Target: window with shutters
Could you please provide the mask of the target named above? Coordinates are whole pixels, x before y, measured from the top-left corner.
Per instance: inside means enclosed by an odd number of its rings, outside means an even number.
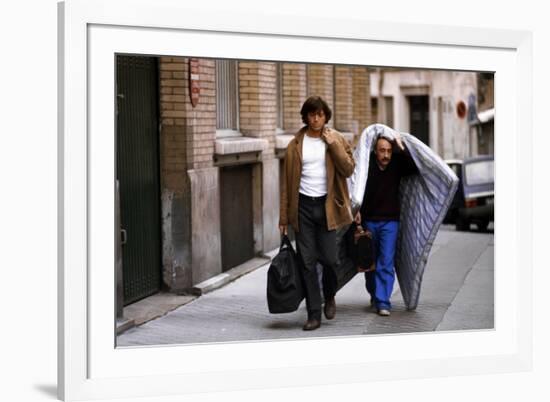
[[[216,60],[216,90],[217,124],[217,137],[236,136],[242,135],[239,133],[238,108],[239,91],[238,88],[238,62],[234,60]]]

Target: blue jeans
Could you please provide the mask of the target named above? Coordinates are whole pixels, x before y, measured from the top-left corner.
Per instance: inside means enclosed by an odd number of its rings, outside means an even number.
[[[377,309],[391,309],[391,304],[390,300],[393,289],[395,278],[394,261],[399,225],[399,221],[364,221],[362,226],[367,228],[373,235],[376,263],[376,268],[374,272],[365,272],[366,287]]]

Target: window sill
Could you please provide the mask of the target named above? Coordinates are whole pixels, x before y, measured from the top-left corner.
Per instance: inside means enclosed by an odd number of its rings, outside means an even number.
[[[223,155],[253,152],[261,152],[269,148],[269,144],[268,140],[264,139],[240,136],[234,136],[232,137],[217,138],[215,142],[215,153],[218,155]]]
[[[243,137],[242,133],[236,130],[230,129],[217,129],[216,132],[216,139],[228,138]]]

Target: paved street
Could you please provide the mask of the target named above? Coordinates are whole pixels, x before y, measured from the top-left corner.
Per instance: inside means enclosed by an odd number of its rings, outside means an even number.
[[[273,315],[268,312],[265,293],[268,264],[221,288],[205,295],[159,318],[129,330],[117,338],[117,346],[125,346],[215,342],[352,335],[476,329],[493,329],[494,287],[494,256],[493,233],[455,232],[454,226],[443,226],[436,239],[426,268],[418,308],[414,311],[406,311],[399,289],[397,287],[392,297],[393,309],[391,317],[379,317],[369,305],[369,298],[364,287],[363,275],[357,275],[336,295],[337,312],[335,320],[323,320],[321,328],[307,332],[301,329],[306,317],[304,301],[296,313]]]

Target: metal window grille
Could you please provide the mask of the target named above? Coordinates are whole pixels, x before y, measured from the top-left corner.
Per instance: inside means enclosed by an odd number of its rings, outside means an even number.
[[[237,62],[233,60],[216,60],[216,92],[217,120],[217,129],[227,129],[238,130],[238,75]]]

